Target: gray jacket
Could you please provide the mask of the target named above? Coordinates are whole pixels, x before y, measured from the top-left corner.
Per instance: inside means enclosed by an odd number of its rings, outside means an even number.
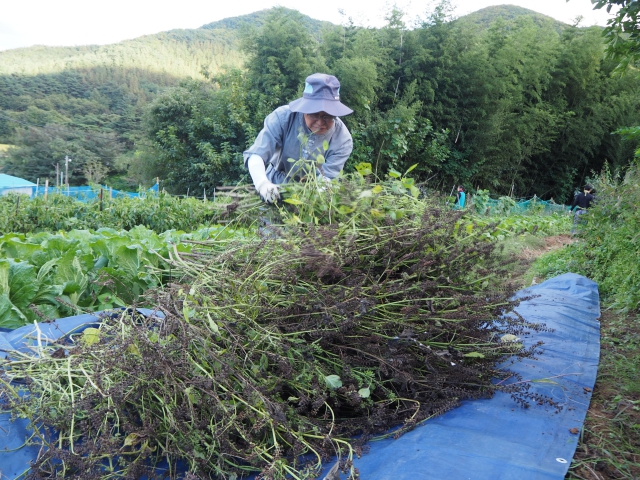
[[[287,105],[278,108],[265,118],[264,127],[258,135],[253,145],[243,153],[246,168],[248,157],[255,154],[261,157],[267,165],[266,173],[269,180],[275,184],[285,183],[291,179],[302,175],[297,171],[301,164],[287,160],[315,159],[319,153],[325,156],[325,163],[319,166],[322,174],[330,179],[336,177],[342,169],[352,150],[353,146],[352,137],[345,124],[337,117],[332,128],[322,135],[313,134],[307,127],[302,113],[294,112]],[[329,146],[328,150],[324,152],[323,145],[326,140]],[[301,141],[303,136],[307,138],[306,144]]]

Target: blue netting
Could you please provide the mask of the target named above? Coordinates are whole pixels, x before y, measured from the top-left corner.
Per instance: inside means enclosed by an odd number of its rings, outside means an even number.
[[[480,213],[489,215],[496,214],[523,214],[536,212],[537,213],[546,213],[567,212],[569,209],[568,205],[558,204],[552,201],[548,201],[542,200],[534,196],[532,199],[516,201],[508,197],[502,197],[498,199],[488,199],[483,201],[482,204],[477,206],[473,202],[471,205],[476,207],[476,210],[480,209]]]
[[[101,191],[104,199],[110,198],[127,197],[134,198],[146,196],[148,194],[157,194],[160,186],[156,183],[154,186],[145,191],[133,192],[128,192],[114,189],[107,187],[93,187],[89,186],[69,187],[19,186],[21,187],[0,187],[0,196],[12,193],[27,195],[32,198],[45,196],[45,194],[51,195],[56,194],[72,197],[80,201],[90,201],[99,199]]]

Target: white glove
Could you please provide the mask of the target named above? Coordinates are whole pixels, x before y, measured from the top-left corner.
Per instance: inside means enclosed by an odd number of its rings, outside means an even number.
[[[259,155],[252,154],[247,161],[247,166],[255,187],[257,191],[263,200],[268,203],[273,203],[280,198],[278,187],[268,180],[263,159]]]
[[[331,189],[332,180],[327,177],[323,175],[318,175],[318,191],[320,192],[324,192],[327,188]]]

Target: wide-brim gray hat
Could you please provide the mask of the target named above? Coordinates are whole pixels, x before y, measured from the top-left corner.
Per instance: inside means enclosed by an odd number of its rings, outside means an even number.
[[[302,98],[292,101],[289,105],[291,111],[309,114],[317,113],[322,111],[333,116],[342,116],[350,114],[354,111],[340,102],[340,84],[338,80],[335,76],[320,73],[316,73],[306,77],[305,87]]]

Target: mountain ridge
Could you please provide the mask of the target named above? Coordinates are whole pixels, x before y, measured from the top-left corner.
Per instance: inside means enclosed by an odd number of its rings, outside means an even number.
[[[218,31],[236,32],[247,26],[260,27],[264,22],[267,15],[275,8],[283,8],[286,12],[294,10],[282,7],[273,7],[268,9],[264,9],[248,14],[225,18],[204,24],[197,28],[191,29],[173,29],[153,34],[146,34],[138,37],[104,45],[98,45],[92,44],[72,46],[54,46],[36,45],[0,51],[0,64],[4,54],[11,52],[23,54],[28,51],[45,49],[53,52],[62,50],[71,53],[75,50],[82,50],[86,49],[97,50],[138,41],[142,39],[149,39],[181,32]],[[566,26],[569,25],[548,16],[527,8],[509,4],[498,5],[486,7],[457,18],[457,21],[461,20],[470,21],[485,27],[492,21],[499,17],[509,20],[525,15],[534,17],[534,20],[550,21],[559,25]],[[317,20],[307,15],[301,14],[305,25],[314,37],[318,37],[322,28],[337,25],[327,21]]]
[[[490,25],[499,18],[506,20],[514,20],[518,17],[527,16],[532,18],[534,22],[540,26],[544,23],[549,23],[553,24],[556,30],[560,31],[570,25],[525,7],[509,4],[502,4],[485,7],[458,18],[458,21],[470,22],[484,28],[489,28]]]

